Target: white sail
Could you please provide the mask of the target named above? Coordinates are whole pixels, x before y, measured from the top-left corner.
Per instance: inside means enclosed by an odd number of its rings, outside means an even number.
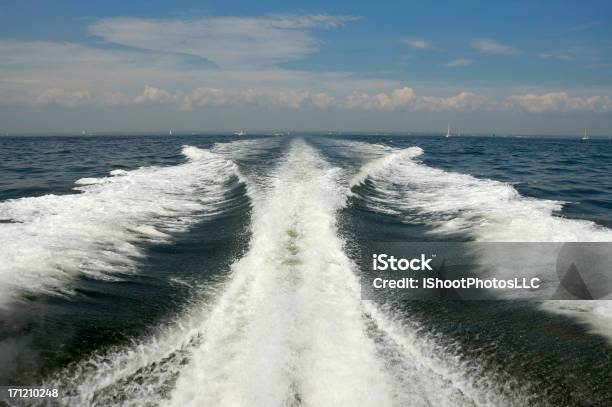
[[[582,140],[589,140],[590,138],[588,134],[586,127],[584,130],[584,134],[582,138]]]
[[[451,136],[450,129],[450,124],[448,124],[447,130],[446,137],[450,137]]]

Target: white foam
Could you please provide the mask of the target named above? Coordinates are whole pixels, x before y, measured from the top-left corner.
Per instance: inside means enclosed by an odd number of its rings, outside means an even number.
[[[612,231],[590,221],[564,218],[555,214],[562,209],[562,202],[524,197],[510,184],[430,167],[417,162],[423,150],[417,147],[396,150],[363,166],[353,179],[352,185],[362,184],[367,178],[376,192],[363,197],[371,209],[396,215],[407,222],[425,222],[433,229],[432,233],[441,237],[457,235],[466,235],[479,242],[612,242]],[[505,278],[539,275],[547,284],[541,298],[551,296],[559,285],[556,270],[556,260],[562,246],[547,246],[548,252],[544,253],[535,246],[525,245],[524,250],[508,258],[509,252],[495,250],[495,246],[479,254],[488,271],[494,266],[495,273]],[[558,301],[544,305],[548,310],[557,309],[567,314],[574,308],[574,315],[583,320],[590,319],[594,331],[609,333],[612,325],[612,307],[608,301],[572,302],[557,307]],[[525,292],[510,291],[504,294],[515,296]]]
[[[277,406],[295,404],[297,396],[303,405],[390,405],[388,382],[381,363],[376,357],[373,343],[367,338],[361,316],[358,286],[335,229],[335,211],[344,203],[345,195],[335,181],[338,174],[336,169],[328,168],[314,150],[302,142],[295,142],[276,174],[271,193],[261,206],[256,206],[253,221],[253,240],[248,254],[233,266],[234,278],[202,328],[207,337],[193,354],[190,364],[180,375],[172,395],[172,405]]]
[[[129,173],[128,171],[119,169],[114,170],[110,171],[110,175],[115,176],[119,176],[128,175]]]
[[[350,182],[350,186],[352,187],[365,181],[368,177],[372,177],[380,174],[387,170],[389,166],[398,161],[415,158],[423,153],[422,149],[418,147],[413,147],[398,151],[387,151],[382,157],[372,160],[361,167],[356,175],[354,175]],[[382,151],[386,151],[378,148],[374,147],[374,151],[379,154]],[[367,148],[360,143],[360,150]]]
[[[320,140],[326,147],[334,149],[335,153],[351,159],[351,161],[364,162],[368,162],[392,152],[395,149],[382,144],[370,143],[353,140],[348,140],[328,138]]]
[[[212,152],[219,154],[227,158],[235,161],[260,158],[261,155],[269,155],[270,149],[278,147],[282,140],[282,138],[274,137],[268,137],[266,138],[262,138],[239,140],[225,143],[216,143],[211,149]]]
[[[385,199],[389,195],[388,203],[404,212],[417,212],[422,215],[428,215],[428,223],[435,228],[435,232],[443,235],[460,232],[470,235],[478,241],[497,242],[565,242],[574,241],[591,242],[612,241],[612,231],[589,221],[563,218],[553,214],[562,208],[562,202],[530,198],[522,196],[510,184],[487,179],[479,179],[469,175],[445,171],[420,164],[414,159],[424,152],[418,146],[394,152],[366,165],[353,180],[353,185],[360,183],[368,177]],[[388,193],[396,190],[400,196]]]
[[[251,164],[241,171],[241,176],[247,187],[248,195],[254,203],[264,200],[267,193],[270,188],[272,174],[270,174],[269,163],[274,158],[273,150],[277,149],[282,141],[281,137],[269,137],[267,138],[262,138],[239,140],[226,143],[217,143],[210,149],[215,153],[235,162],[240,163],[247,161]]]
[[[211,297],[216,295],[218,288],[210,284],[202,294],[202,301],[194,305],[190,311],[168,326],[160,328],[156,334],[128,346],[114,347],[104,352],[98,352],[83,360],[57,372],[45,380],[44,385],[51,388],[61,388],[64,394],[58,402],[62,406],[114,406],[120,399],[122,406],[162,405],[167,403],[164,393],[171,389],[189,354],[200,342],[202,333],[200,330],[202,321],[210,311],[207,306]]]
[[[168,167],[146,167],[130,171],[114,172],[110,177],[80,179],[76,182],[79,193],[67,195],[51,195],[11,200],[0,203],[0,219],[8,219],[11,223],[0,223],[0,307],[15,300],[25,291],[36,292],[54,292],[66,290],[67,284],[76,275],[85,274],[99,278],[113,278],[114,273],[131,271],[135,260],[143,254],[138,243],[167,240],[170,232],[183,230],[200,217],[223,208],[226,183],[238,172],[233,163],[205,150],[185,145],[183,152],[188,159],[186,163]]]
[[[192,160],[200,160],[208,158],[208,159],[215,158],[214,154],[207,150],[192,146],[184,145],[182,151],[183,155]]]
[[[459,363],[441,347],[388,317],[372,303],[361,301],[359,284],[354,272],[355,266],[346,255],[336,225],[337,212],[346,202],[349,187],[339,182],[343,177],[339,169],[330,167],[314,149],[301,140],[295,140],[269,179],[266,196],[256,201],[253,210],[251,243],[247,255],[232,265],[232,273],[212,301],[194,307],[191,314],[158,335],[139,344],[88,359],[50,383],[64,388],[67,382],[73,392],[66,404],[101,405],[110,404],[120,396],[123,405],[158,404],[180,406],[406,406],[471,406],[513,404],[500,395],[496,384],[482,372]]]
[[[507,376],[498,376],[484,371],[477,360],[468,360],[460,358],[456,352],[457,344],[441,345],[438,340],[413,321],[409,324],[393,317],[393,310],[383,311],[371,302],[364,302],[364,312],[372,319],[379,334],[377,338],[381,354],[385,355],[387,369],[394,374],[394,406],[518,406],[531,405],[529,401],[534,395],[527,385]]]
[[[589,328],[590,332],[606,337],[611,344],[612,342],[612,300],[572,300],[570,301],[556,300],[547,301],[542,303],[542,308],[548,311],[568,316],[586,324]]]
[[[301,141],[295,141],[286,157],[275,172],[274,181],[266,200],[255,206],[251,247],[247,255],[233,266],[233,278],[201,328],[205,335],[201,345],[193,352],[190,363],[180,374],[172,395],[171,405],[276,406],[294,405],[315,406],[337,406],[446,405],[487,405],[494,399],[499,406],[505,401],[494,391],[475,384],[479,379],[471,377],[459,367],[449,368],[442,361],[443,349],[428,354],[407,351],[419,341],[414,334],[410,343],[397,343],[402,334],[391,331],[399,328],[373,305],[361,302],[359,284],[353,271],[355,266],[345,254],[336,226],[336,212],[345,202],[348,190],[337,181],[343,178],[337,169],[330,168],[312,148]],[[388,342],[393,342],[401,362],[386,359],[387,350],[368,331],[368,324],[374,324]],[[451,381],[461,375],[462,381]],[[413,380],[404,380],[408,373]],[[488,382],[483,374],[480,381]]]

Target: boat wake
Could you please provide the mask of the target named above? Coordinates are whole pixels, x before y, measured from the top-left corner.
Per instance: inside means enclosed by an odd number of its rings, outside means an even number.
[[[479,242],[559,242],[559,245],[546,245],[547,252],[537,245],[512,246],[516,251],[511,258],[496,250],[493,244],[488,251],[479,252],[479,256],[484,263],[494,267],[496,275],[503,278],[526,277],[538,276],[548,283],[548,298],[552,298],[559,281],[556,272],[556,262],[564,242],[612,242],[612,230],[586,220],[568,219],[555,215],[564,206],[562,202],[524,197],[510,184],[429,167],[418,161],[424,150],[418,147],[386,151],[375,144],[370,151],[379,154],[377,158],[365,164],[352,178],[351,186],[361,185],[366,189],[360,196],[370,210],[395,216],[406,223],[425,223],[430,229],[430,234],[441,239],[466,238]],[[574,300],[570,301],[544,301],[543,306],[546,310],[565,314],[588,323],[594,332],[605,335],[612,341],[612,306],[608,300],[583,301]],[[354,149],[362,154],[363,143],[358,143]],[[612,253],[603,253],[611,262]]]
[[[474,361],[462,361],[422,331],[392,317],[392,311],[379,308],[374,302],[362,301],[355,265],[347,256],[336,224],[337,212],[346,205],[350,190],[341,169],[328,164],[316,149],[302,140],[293,140],[268,180],[264,195],[255,200],[251,224],[252,238],[248,252],[232,265],[229,279],[220,286],[213,298],[194,306],[190,313],[155,336],[140,343],[99,354],[57,373],[46,385],[67,389],[66,405],[109,405],[120,401],[122,405],[291,406],[432,406],[526,405],[528,396],[508,390],[513,387],[484,373]]]
[[[105,178],[85,178],[75,181],[78,193],[66,195],[50,195],[4,201],[0,205],[0,308],[20,300],[25,293],[66,293],[70,291],[70,282],[79,275],[102,279],[115,279],[121,273],[133,272],[136,260],[143,256],[142,243],[168,241],[173,233],[185,230],[195,223],[223,212],[227,204],[226,193],[239,182],[239,173],[234,163],[206,150],[186,145],[182,151],[188,162],[176,166],[166,167],[145,167],[130,171],[114,170]]]

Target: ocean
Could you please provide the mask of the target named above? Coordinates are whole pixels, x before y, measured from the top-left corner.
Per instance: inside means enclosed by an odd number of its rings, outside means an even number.
[[[444,137],[440,135],[304,134],[285,136],[249,135],[128,135],[0,137],[0,385],[56,387],[62,396],[53,402],[60,405],[379,406],[486,406],[612,406],[612,303],[608,301],[526,301],[515,298],[481,301],[402,301],[391,304],[361,298],[359,256],[377,242],[612,242],[612,143],[605,139],[587,141],[558,137]]]

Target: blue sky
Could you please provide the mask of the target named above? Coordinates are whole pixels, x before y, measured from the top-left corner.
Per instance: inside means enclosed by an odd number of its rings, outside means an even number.
[[[0,4],[0,132],[81,131],[143,131],[169,128],[206,131],[248,129],[423,131],[444,131],[447,121],[465,132],[572,134],[587,126],[595,135],[612,133],[612,3],[608,1],[512,1],[347,2],[297,2],[115,1],[98,2],[66,1],[6,1]]]

